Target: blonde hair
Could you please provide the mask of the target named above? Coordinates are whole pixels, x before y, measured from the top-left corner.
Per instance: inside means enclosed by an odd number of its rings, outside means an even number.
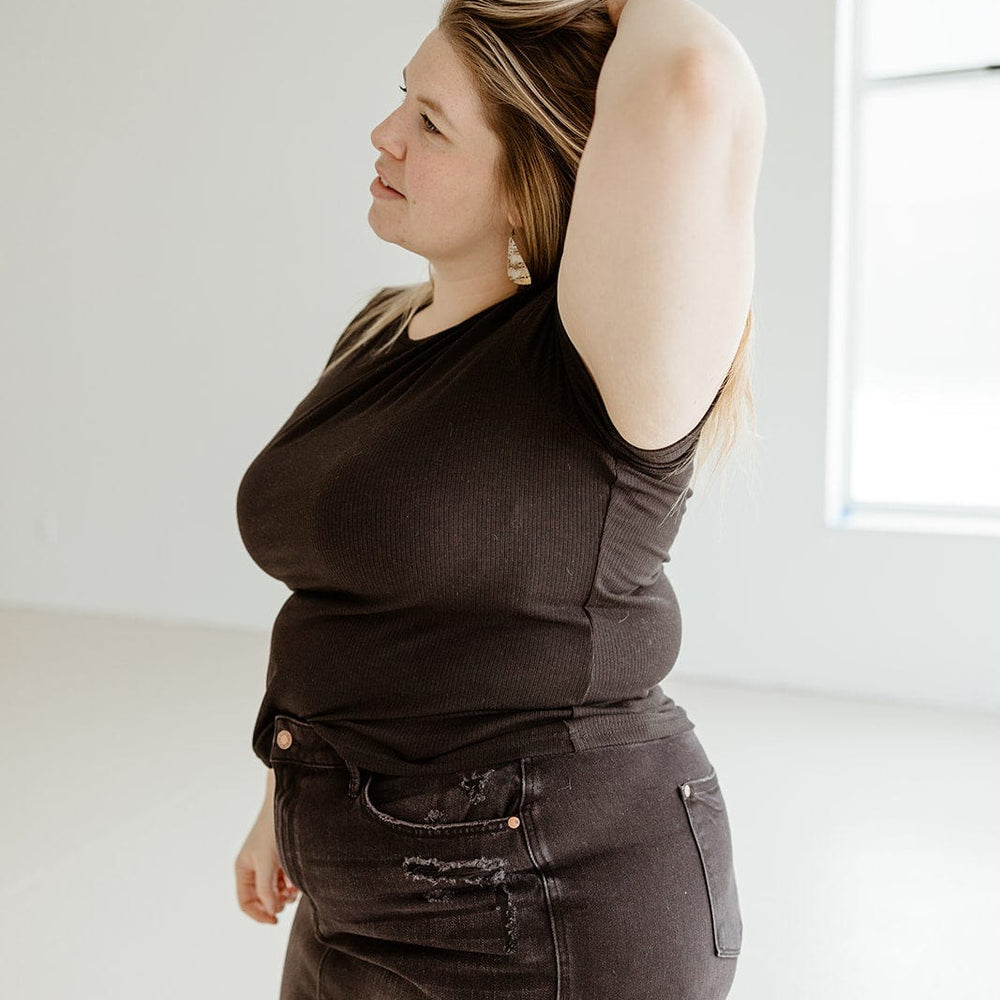
[[[493,184],[509,204],[516,205],[522,222],[514,237],[535,286],[546,283],[555,273],[561,258],[577,170],[594,118],[596,87],[604,59],[615,35],[605,0],[445,0],[437,24],[476,85],[486,125],[499,139],[502,152],[497,161]],[[698,479],[706,453],[716,452],[713,474],[730,454],[744,425],[754,425],[750,354],[754,312],[751,306],[737,351],[712,412],[702,427],[691,478]],[[384,349],[403,333],[414,314],[434,299],[433,278],[423,283],[385,288],[377,292],[342,335],[327,367],[358,349],[391,324],[399,324]],[[516,294],[526,294],[533,286],[518,286]]]

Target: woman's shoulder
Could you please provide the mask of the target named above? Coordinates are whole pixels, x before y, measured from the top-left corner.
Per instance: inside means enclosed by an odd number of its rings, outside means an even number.
[[[385,286],[378,289],[368,297],[364,304],[350,319],[338,337],[324,365],[324,370],[335,360],[357,343],[370,328],[373,315],[395,295],[400,291],[399,286]]]

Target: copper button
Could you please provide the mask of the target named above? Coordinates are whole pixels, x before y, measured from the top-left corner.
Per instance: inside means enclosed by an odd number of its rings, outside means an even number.
[[[278,746],[282,749],[288,749],[292,742],[292,735],[290,731],[286,730],[282,730],[277,734],[276,741]]]
[[[509,827],[513,829],[519,827],[520,821],[517,816],[510,816],[507,821]]]

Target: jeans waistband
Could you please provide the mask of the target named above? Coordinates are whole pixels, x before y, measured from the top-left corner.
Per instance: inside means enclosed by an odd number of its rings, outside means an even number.
[[[314,766],[347,769],[350,775],[348,794],[353,798],[360,793],[360,767],[348,760],[308,722],[288,715],[279,714],[275,717],[270,757],[272,765],[279,763],[296,762]]]

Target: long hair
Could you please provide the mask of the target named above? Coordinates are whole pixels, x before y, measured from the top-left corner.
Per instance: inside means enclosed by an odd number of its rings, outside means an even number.
[[[476,85],[486,125],[499,139],[501,151],[493,180],[497,191],[518,209],[522,224],[514,237],[534,285],[547,283],[557,271],[563,248],[577,171],[594,118],[598,77],[616,31],[608,16],[606,0],[445,0],[437,24]],[[703,426],[696,451],[692,478],[698,478],[706,452],[717,452],[713,472],[732,451],[742,426],[754,424],[750,353],[754,314],[751,306],[738,348],[713,410]],[[380,289],[343,333],[329,364],[353,352],[391,324],[399,324],[394,337],[402,335],[411,317],[434,299],[433,278],[422,283]],[[532,286],[518,286],[517,294],[524,294]],[[745,408],[748,420],[740,418]]]

